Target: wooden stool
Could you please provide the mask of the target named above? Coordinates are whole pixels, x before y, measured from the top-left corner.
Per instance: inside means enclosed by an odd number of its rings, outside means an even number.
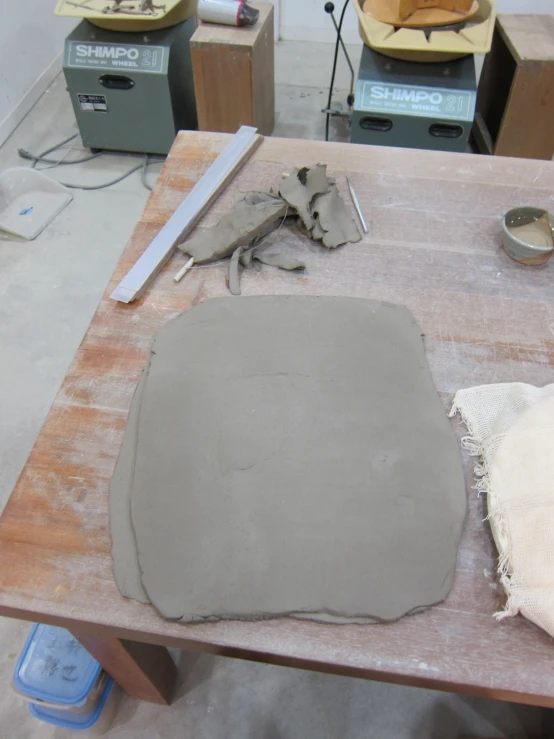
[[[475,125],[473,131],[477,145],[482,152],[497,155],[551,160],[554,150],[554,15],[499,15],[497,20],[490,54],[486,57],[478,90]]]
[[[192,61],[199,130],[219,132],[235,132],[242,125],[256,126],[262,134],[268,135],[272,133],[275,117],[274,51],[274,12],[272,4],[265,2],[251,2],[252,6],[260,10],[258,22],[254,26],[241,28],[205,23],[200,25],[191,39]]]

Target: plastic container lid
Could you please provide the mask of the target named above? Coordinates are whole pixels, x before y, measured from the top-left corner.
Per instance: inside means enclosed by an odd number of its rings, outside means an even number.
[[[72,201],[73,197],[70,190],[56,181],[39,171],[28,167],[16,167],[3,171],[0,175],[0,229],[8,233],[29,240],[36,238],[65,207]]]
[[[115,685],[113,678],[109,678],[103,693],[99,701],[94,710],[91,714],[75,714],[62,710],[29,703],[29,711],[34,717],[45,722],[56,726],[79,731],[85,731],[94,727],[99,720]]]
[[[30,699],[66,707],[75,707],[84,705],[92,688],[95,684],[102,669],[100,665],[80,644],[68,631],[62,628],[39,624],[35,624],[31,631],[15,667],[13,682],[15,690]]]

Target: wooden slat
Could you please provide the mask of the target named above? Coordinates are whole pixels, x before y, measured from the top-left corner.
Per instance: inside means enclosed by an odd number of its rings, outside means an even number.
[[[111,569],[108,503],[109,481],[116,462],[134,389],[145,363],[153,335],[168,319],[210,297],[227,294],[224,264],[195,267],[178,286],[171,279],[182,259],[173,259],[136,303],[122,306],[107,297],[209,163],[230,139],[227,135],[180,133],[154,192],[112,278],[0,522],[0,614],[63,625],[78,633],[198,650],[283,664],[554,707],[554,647],[550,637],[520,616],[497,624],[491,615],[504,604],[504,594],[495,577],[496,556],[485,514],[485,501],[471,489],[473,460],[464,455],[469,508],[460,547],[454,587],[444,604],[393,624],[374,626],[335,626],[281,619],[257,623],[235,622],[189,626],[163,621],[152,608],[120,597]],[[552,381],[554,364],[554,293],[551,267],[536,269],[516,264],[502,251],[500,221],[506,209],[529,202],[551,209],[554,189],[554,163],[291,140],[267,139],[226,189],[199,226],[213,224],[245,191],[279,183],[280,173],[294,166],[325,161],[346,196],[346,173],[356,190],[370,229],[360,243],[329,252],[307,242],[299,233],[282,228],[277,238],[299,249],[308,263],[304,274],[295,275],[268,268],[244,272],[241,284],[244,295],[281,294],[350,295],[407,304],[423,328],[430,369],[446,412],[457,389],[485,382],[520,381],[541,385]],[[452,422],[459,439],[465,430],[456,418]]]

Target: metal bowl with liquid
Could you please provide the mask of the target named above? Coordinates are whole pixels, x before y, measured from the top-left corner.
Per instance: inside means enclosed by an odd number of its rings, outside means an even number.
[[[518,262],[529,265],[541,265],[548,261],[554,250],[554,216],[546,210],[533,207],[519,207],[508,211],[504,217],[502,225],[503,229],[503,244],[508,255]]]

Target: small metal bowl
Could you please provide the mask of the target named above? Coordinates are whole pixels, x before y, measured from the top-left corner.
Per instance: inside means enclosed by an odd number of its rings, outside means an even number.
[[[502,224],[503,230],[503,243],[505,250],[510,257],[523,264],[530,265],[541,265],[548,261],[554,250],[554,216],[546,210],[532,207],[520,207],[508,211],[504,217]],[[510,228],[518,227],[533,223],[546,215],[547,217],[551,232],[553,236],[552,243],[548,244],[549,240],[545,231],[544,245],[540,245],[529,243],[516,235]]]

